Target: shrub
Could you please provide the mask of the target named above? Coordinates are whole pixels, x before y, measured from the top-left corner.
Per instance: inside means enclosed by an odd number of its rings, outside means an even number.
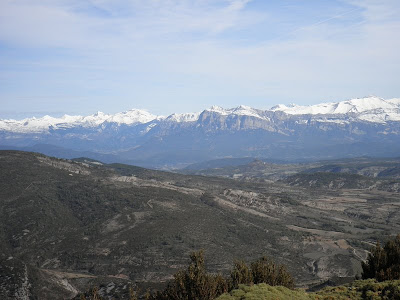
[[[165,300],[169,299],[182,300],[207,300],[214,299],[227,292],[239,287],[239,285],[251,285],[255,283],[266,283],[270,285],[280,285],[289,288],[293,288],[294,284],[293,279],[284,266],[276,264],[265,256],[252,263],[250,268],[244,261],[236,261],[230,274],[230,278],[226,279],[221,275],[209,274],[206,272],[204,262],[204,251],[194,252],[189,256],[191,261],[186,270],[182,270],[174,275],[174,280],[167,286],[165,290],[149,296],[145,297],[150,300]]]
[[[205,269],[204,260],[204,254],[203,250],[198,252],[195,252],[190,255],[191,262],[186,270],[182,270],[175,274],[173,282],[171,282],[163,292],[158,292],[155,296],[151,296],[150,299],[165,300],[169,299],[184,300],[190,299],[195,300],[205,300],[214,299],[220,295],[228,291],[228,282],[220,275],[208,274]]]
[[[268,284],[272,286],[278,286],[276,285],[284,286],[290,288],[294,288],[294,282],[293,278],[290,273],[286,270],[285,266],[276,264],[271,260],[265,256],[251,264],[251,269],[253,278],[253,282],[256,284],[260,283],[264,283]]]

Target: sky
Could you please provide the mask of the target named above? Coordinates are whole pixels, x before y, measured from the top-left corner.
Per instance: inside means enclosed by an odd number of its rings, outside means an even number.
[[[304,105],[375,95],[385,98],[400,98],[400,1],[396,0],[70,0],[0,0],[0,118],[21,118],[35,116],[73,114],[87,115],[99,111],[115,113],[135,108],[145,109],[154,114],[167,115],[172,113],[197,112],[214,105],[230,108],[242,105],[265,109],[277,104],[294,103]]]

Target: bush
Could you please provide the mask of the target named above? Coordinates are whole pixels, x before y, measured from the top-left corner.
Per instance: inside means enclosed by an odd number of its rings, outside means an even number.
[[[204,260],[204,254],[203,250],[198,252],[195,252],[190,255],[191,262],[186,270],[182,270],[175,274],[173,282],[171,282],[163,292],[158,292],[155,296],[150,296],[149,299],[165,300],[169,299],[184,300],[190,299],[197,300],[203,300],[214,299],[220,295],[228,291],[228,282],[220,275],[208,274],[205,269]]]
[[[265,283],[271,285],[280,285],[289,288],[293,288],[294,284],[293,279],[284,266],[276,264],[265,256],[252,263],[250,268],[244,261],[236,261],[228,279],[225,279],[222,275],[208,274],[205,269],[204,260],[204,251],[191,253],[190,258],[191,262],[186,270],[182,270],[174,275],[174,280],[169,284],[165,290],[152,295],[148,295],[147,299],[152,300],[165,300],[170,299],[181,300],[207,300],[214,299],[223,294],[236,288],[243,284],[248,285],[252,285],[255,283]]]
[[[293,278],[283,265],[278,265],[268,258],[269,257],[264,256],[251,264],[251,269],[253,278],[253,282],[256,284],[260,283],[264,283],[268,284],[272,286],[284,286],[288,288],[294,288],[294,282]]]

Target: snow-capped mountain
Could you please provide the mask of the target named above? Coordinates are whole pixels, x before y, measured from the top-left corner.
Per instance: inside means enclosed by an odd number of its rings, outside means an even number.
[[[393,99],[385,100],[381,98],[373,96],[364,98],[360,98],[334,103],[325,103],[309,106],[300,106],[293,104],[289,106],[281,105],[276,106],[271,109],[273,111],[281,111],[287,114],[294,115],[344,115],[349,114],[356,115],[361,120],[373,122],[400,121],[400,99]]]
[[[47,115],[41,118],[28,118],[21,120],[0,120],[0,130],[24,133],[48,131],[50,129],[54,130],[57,129],[79,127],[95,127],[107,123],[111,123],[131,125],[146,123],[158,118],[158,117],[144,110],[133,109],[128,111],[119,113],[113,115],[109,115],[102,112],[98,112],[92,115],[86,116],[75,116],[65,115],[59,118],[55,118]]]
[[[223,116],[244,116],[257,118],[269,121],[268,113],[273,112],[282,112],[288,115],[336,115],[337,119],[342,120],[344,115],[364,121],[382,123],[389,121],[400,121],[400,98],[386,100],[375,96],[360,98],[338,102],[324,103],[308,106],[303,106],[292,104],[287,106],[281,104],[273,107],[269,110],[261,110],[242,105],[235,108],[227,109],[217,106],[213,106],[203,112],[214,113]],[[55,118],[50,116],[45,116],[41,118],[29,118],[21,120],[0,120],[0,130],[12,132],[26,133],[33,132],[40,132],[64,128],[81,127],[95,127],[103,124],[112,123],[119,125],[135,125],[148,123],[152,121],[183,122],[197,122],[201,114],[201,112],[195,113],[173,114],[166,117],[154,115],[144,110],[133,109],[131,110],[111,115],[100,112],[87,116],[75,116],[65,115],[59,118]],[[330,119],[325,122],[332,122],[332,116]]]
[[[262,110],[245,106],[227,109],[217,106],[195,113],[174,114],[167,116],[157,116],[143,110],[135,109],[112,115],[100,112],[87,116],[73,116],[65,115],[59,118],[48,116],[18,120],[0,120],[0,147],[29,146],[37,144],[49,144],[78,151],[91,151],[105,153],[118,153],[122,161],[145,165],[157,166],[171,163],[171,159],[179,163],[190,162],[227,156],[237,156],[274,157],[279,159],[322,158],[368,155],[376,156],[389,155],[400,155],[400,99],[384,99],[373,96],[338,102],[325,103],[308,106],[290,105],[278,105],[266,110]]]
[[[353,99],[339,102],[325,103],[309,106],[301,106],[293,104],[289,106],[281,105],[276,106],[271,109],[273,111],[282,111],[288,114],[294,114],[298,115],[305,114],[336,114],[359,113],[376,109],[385,110],[391,110],[400,107],[395,103],[400,99],[395,99],[385,100],[381,98],[373,96],[369,96],[371,97]]]

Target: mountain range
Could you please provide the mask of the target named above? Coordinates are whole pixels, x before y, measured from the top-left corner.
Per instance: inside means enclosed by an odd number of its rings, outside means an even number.
[[[157,116],[143,110],[136,109],[111,115],[100,112],[89,116],[73,116],[65,115],[59,118],[48,116],[18,120],[0,120],[0,148],[7,149],[38,150],[43,153],[66,158],[73,153],[73,157],[84,156],[105,161],[121,162],[156,168],[178,168],[203,161],[228,157],[254,157],[298,161],[361,156],[397,156],[400,151],[400,98],[392,99],[384,99],[373,96],[337,102],[325,103],[310,106],[288,105],[278,105],[266,110],[256,109],[244,105],[230,109],[215,106],[198,113],[173,114],[168,116]]]

